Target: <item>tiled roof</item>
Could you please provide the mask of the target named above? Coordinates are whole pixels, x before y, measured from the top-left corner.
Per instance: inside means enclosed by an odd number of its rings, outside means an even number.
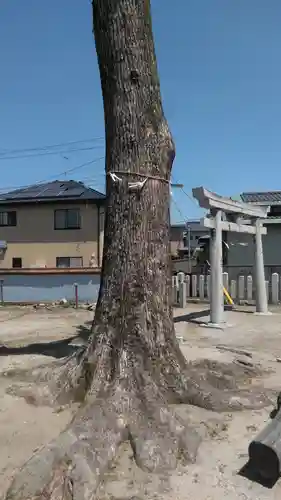
[[[0,195],[0,204],[10,203],[22,203],[56,201],[77,201],[81,200],[88,201],[101,201],[105,200],[105,195],[91,188],[86,186],[81,182],[72,180],[66,181],[62,181],[56,180],[48,183],[32,185],[26,188],[19,189]]]
[[[277,203],[281,203],[281,191],[270,191],[268,192],[250,192],[242,193],[241,196],[242,201],[248,203],[267,203],[272,204]]]

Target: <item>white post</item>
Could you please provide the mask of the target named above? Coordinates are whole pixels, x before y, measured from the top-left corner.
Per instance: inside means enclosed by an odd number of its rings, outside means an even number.
[[[206,281],[207,295],[207,299],[210,300],[210,276],[209,273],[206,277]]]
[[[262,227],[260,220],[256,220],[255,227],[256,225],[255,244],[255,262],[256,284],[256,310],[258,313],[267,314],[268,312],[268,303],[266,287],[265,279],[264,264],[263,254],[262,237],[261,231]]]
[[[190,297],[190,276],[188,273],[185,277],[186,287],[186,294],[187,298]]]
[[[238,299],[239,301],[243,301],[245,298],[245,277],[243,276],[239,276],[238,281]]]
[[[193,274],[191,278],[191,284],[192,298],[198,297],[197,296],[197,275],[195,274]]]
[[[178,283],[183,283],[185,280],[185,274],[183,272],[179,272],[177,276],[178,276]]]
[[[249,275],[247,276],[246,289],[246,298],[249,302],[253,300],[253,279],[251,275]]]
[[[265,286],[266,292],[267,302],[269,302],[269,281],[265,281]]]
[[[179,307],[181,308],[185,308],[186,306],[186,282],[184,281],[180,281],[179,286]]]
[[[220,325],[223,321],[224,304],[223,293],[222,259],[222,229],[221,224],[222,218],[222,214],[221,210],[217,210],[214,220],[215,222],[215,229],[211,231],[210,252],[211,280],[210,314],[211,323]]]
[[[231,280],[230,289],[230,293],[231,297],[233,300],[234,301],[237,297],[237,284],[236,280]]]
[[[223,285],[228,292],[229,290],[229,276],[227,272],[224,272],[223,275]]]
[[[173,276],[172,279],[172,287],[173,299],[173,303],[174,305],[177,304],[178,300],[178,280],[177,276]]]
[[[200,275],[199,278],[199,297],[201,301],[203,301],[205,296],[205,277],[204,275]]]
[[[279,303],[279,274],[277,273],[273,273],[271,277],[271,295],[272,303],[276,305],[277,304]]]

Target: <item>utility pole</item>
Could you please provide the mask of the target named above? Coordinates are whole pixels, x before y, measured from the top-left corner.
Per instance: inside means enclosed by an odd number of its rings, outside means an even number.
[[[174,188],[178,188],[182,189],[184,186],[183,184],[175,183],[171,183],[170,185],[171,191],[173,187]],[[171,192],[170,190],[171,195],[172,197],[172,190]]]
[[[188,266],[189,274],[191,271],[191,230],[190,225],[187,226],[188,236]]]
[[[187,233],[187,238],[188,256],[188,271],[190,274],[191,270],[191,228],[188,222],[187,222],[185,226],[187,231],[185,231],[184,235],[186,239],[186,235]]]

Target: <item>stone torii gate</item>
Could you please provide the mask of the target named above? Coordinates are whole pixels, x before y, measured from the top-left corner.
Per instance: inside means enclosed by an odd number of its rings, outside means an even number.
[[[253,234],[255,242],[256,307],[256,312],[262,314],[268,314],[268,304],[264,268],[262,236],[267,233],[267,229],[263,225],[261,220],[267,217],[268,207],[260,207],[241,202],[235,201],[229,198],[223,197],[209,191],[203,187],[197,187],[192,190],[194,198],[198,201],[200,207],[210,211],[205,218],[200,221],[204,226],[211,229],[210,250],[211,281],[210,302],[210,326],[219,326],[223,323],[224,307],[223,282],[222,247],[222,231],[226,231]]]

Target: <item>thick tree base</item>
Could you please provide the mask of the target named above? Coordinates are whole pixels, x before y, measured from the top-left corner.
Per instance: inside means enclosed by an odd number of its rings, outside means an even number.
[[[133,372],[138,374],[136,379],[142,379],[145,386],[145,374],[148,374],[167,404],[189,404],[209,410],[220,412],[229,411],[239,411],[245,409],[258,409],[272,404],[276,397],[276,391],[264,390],[261,380],[264,373],[259,367],[220,362],[208,359],[203,359],[182,363],[179,352],[171,352],[163,359],[159,359],[156,368],[150,363],[149,369],[139,367],[137,357],[133,355],[130,364],[138,368],[131,368]],[[74,355],[62,362],[55,362],[30,370],[11,370],[5,373],[6,378],[14,379],[15,383],[7,388],[7,393],[18,397],[22,397],[30,404],[37,406],[51,406],[56,410],[73,403],[83,403],[85,399],[92,400],[113,383],[120,372],[120,361],[113,360],[110,352],[101,350],[95,351],[90,360],[86,351],[81,350],[78,356]],[[119,365],[115,370],[112,374],[112,364]],[[131,377],[127,374],[126,379]]]
[[[88,500],[93,499],[101,479],[116,455],[119,445],[126,440],[130,442],[136,463],[139,467],[150,472],[157,472],[174,469],[179,459],[184,463],[195,461],[200,439],[193,429],[187,429],[183,422],[166,405],[153,382],[146,381],[145,386],[140,386],[139,381],[130,379],[131,391],[125,389],[121,380],[111,388],[110,392],[79,411],[72,423],[56,440],[34,455],[25,465],[15,479],[6,496],[6,500]]]
[[[200,439],[193,429],[187,428],[183,421],[170,410],[169,403],[187,403],[219,411],[249,408],[260,408],[271,403],[256,384],[251,384],[252,379],[261,375],[260,371],[247,367],[202,360],[182,366],[173,349],[163,360],[143,366],[134,352],[121,351],[116,360],[111,351],[104,348],[91,358],[81,354],[78,360],[74,357],[51,371],[47,367],[41,372],[26,373],[26,381],[31,384],[33,376],[37,377],[37,392],[31,392],[32,387],[14,387],[12,392],[25,396],[28,402],[35,404],[57,403],[62,404],[74,398],[82,400],[86,393],[86,399],[71,424],[59,437],[33,456],[24,466],[13,482],[6,496],[6,500],[93,500],[100,482],[114,459],[121,442],[130,441],[136,464],[144,470],[158,472],[175,468],[179,459],[185,463],[195,461]]]

